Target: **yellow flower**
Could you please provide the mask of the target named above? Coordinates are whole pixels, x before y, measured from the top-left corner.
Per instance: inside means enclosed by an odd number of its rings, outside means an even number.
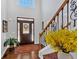
[[[76,51],[77,47],[77,32],[75,31],[70,31],[66,29],[63,29],[58,31],[52,32],[54,31],[49,31],[47,35],[45,36],[47,44],[50,44],[52,48],[53,48],[59,51],[60,50],[64,51],[65,52]]]

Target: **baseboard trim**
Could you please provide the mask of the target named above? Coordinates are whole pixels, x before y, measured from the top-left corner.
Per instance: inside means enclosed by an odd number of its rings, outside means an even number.
[[[4,51],[1,57],[1,59],[3,58],[8,50],[9,47],[7,46]]]

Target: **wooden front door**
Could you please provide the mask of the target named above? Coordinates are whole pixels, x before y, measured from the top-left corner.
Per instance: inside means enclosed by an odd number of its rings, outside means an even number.
[[[34,26],[34,21],[28,21],[22,20],[18,20],[18,22],[20,25],[19,24],[20,30],[19,28],[20,35],[19,33],[20,37],[20,44],[29,44],[34,43],[33,38],[33,26],[34,28],[33,24]]]

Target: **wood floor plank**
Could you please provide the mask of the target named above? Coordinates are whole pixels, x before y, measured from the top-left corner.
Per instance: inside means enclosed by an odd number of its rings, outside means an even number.
[[[40,47],[41,46],[37,45],[31,44],[33,45],[23,45],[16,48],[15,49],[14,51],[7,54],[8,55],[3,58],[4,59],[39,59],[38,54],[38,50],[39,52]]]

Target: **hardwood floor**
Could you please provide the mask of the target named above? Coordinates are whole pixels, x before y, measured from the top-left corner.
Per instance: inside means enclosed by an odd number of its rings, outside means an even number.
[[[38,50],[39,52],[40,46],[39,45],[35,45],[31,44],[33,45],[23,45],[16,48],[15,47],[15,51],[10,52],[7,54],[8,55],[3,58],[4,59],[39,59],[38,54]]]
[[[44,55],[44,59],[58,59],[57,52],[53,52],[55,53],[52,53]]]

